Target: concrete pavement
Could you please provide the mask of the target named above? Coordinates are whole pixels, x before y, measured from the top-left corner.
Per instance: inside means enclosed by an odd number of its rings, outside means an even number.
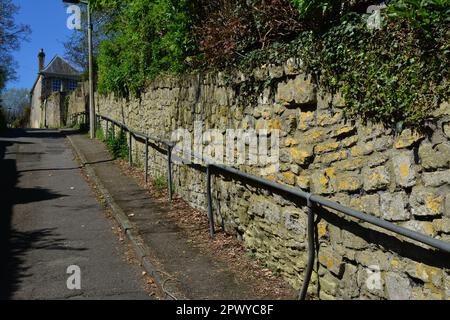
[[[0,136],[0,179],[1,193],[0,216],[0,299],[149,299],[148,293],[144,289],[140,266],[125,262],[124,248],[112,231],[112,222],[108,219],[82,175],[64,135],[54,130],[16,130],[9,132],[7,136]],[[69,265],[78,265],[81,271],[81,290],[69,290],[65,284],[69,276],[66,272]]]

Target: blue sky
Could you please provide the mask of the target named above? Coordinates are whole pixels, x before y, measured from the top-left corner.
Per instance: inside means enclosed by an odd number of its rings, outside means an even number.
[[[63,43],[73,31],[66,28],[66,21],[68,16],[62,0],[13,0],[14,3],[20,6],[19,12],[16,16],[16,22],[30,25],[32,32],[29,42],[23,42],[19,51],[13,53],[20,68],[17,70],[18,80],[9,82],[7,88],[31,88],[36,78],[38,70],[38,62],[37,58],[40,48],[43,48],[46,54],[46,64],[50,61],[56,53],[64,57],[64,50]]]

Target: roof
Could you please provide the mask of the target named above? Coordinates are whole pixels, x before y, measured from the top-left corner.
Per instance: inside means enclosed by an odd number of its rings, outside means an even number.
[[[76,80],[80,79],[81,73],[73,67],[65,60],[58,55],[55,55],[54,57],[46,67],[39,72],[30,92],[32,93],[41,75],[46,76],[57,76],[67,78],[72,78]]]
[[[78,71],[73,67],[66,61],[58,55],[55,55],[55,56],[50,62],[44,69],[39,72],[44,75],[48,74],[52,75],[71,76],[78,77],[80,76],[80,72]]]

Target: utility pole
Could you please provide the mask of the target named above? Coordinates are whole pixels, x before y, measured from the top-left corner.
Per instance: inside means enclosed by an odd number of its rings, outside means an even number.
[[[93,65],[93,41],[92,43],[93,25],[91,19],[91,10],[90,6],[89,1],[79,0],[63,0],[63,2],[73,4],[84,4],[87,6],[88,28],[88,39],[89,61],[89,112],[90,134],[90,138],[93,139],[95,138],[95,130],[96,132],[95,123],[95,119],[94,92]]]

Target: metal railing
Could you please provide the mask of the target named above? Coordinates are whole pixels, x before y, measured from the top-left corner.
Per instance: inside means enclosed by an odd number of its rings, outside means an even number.
[[[338,211],[343,214],[360,220],[394,233],[418,242],[440,250],[446,253],[450,253],[450,243],[429,236],[395,224],[368,214],[346,207],[338,203],[319,196],[301,190],[250,174],[228,166],[212,163],[207,163],[202,167],[206,169],[207,180],[206,178],[207,212],[209,223],[209,228],[210,236],[214,238],[215,230],[214,216],[212,209],[212,191],[211,178],[214,174],[222,172],[250,181],[265,187],[283,192],[292,196],[306,200],[308,220],[307,226],[308,242],[308,258],[303,285],[299,294],[299,299],[304,300],[306,296],[313,269],[313,265],[315,260],[315,239],[314,224],[315,214],[313,208],[317,205]],[[131,137],[133,136],[145,142],[145,180],[147,183],[148,169],[148,149],[150,145],[149,141],[162,144],[167,148],[167,170],[169,199],[172,200],[172,161],[175,160],[185,163],[190,161],[177,156],[172,156],[172,151],[175,145],[169,141],[138,132],[133,130],[124,124],[102,115],[96,115],[98,123],[102,120],[106,121],[107,132],[110,122],[113,126],[113,133],[115,125],[129,133],[129,157],[130,165],[132,162],[132,144]],[[84,115],[84,113],[74,114],[73,120]]]

